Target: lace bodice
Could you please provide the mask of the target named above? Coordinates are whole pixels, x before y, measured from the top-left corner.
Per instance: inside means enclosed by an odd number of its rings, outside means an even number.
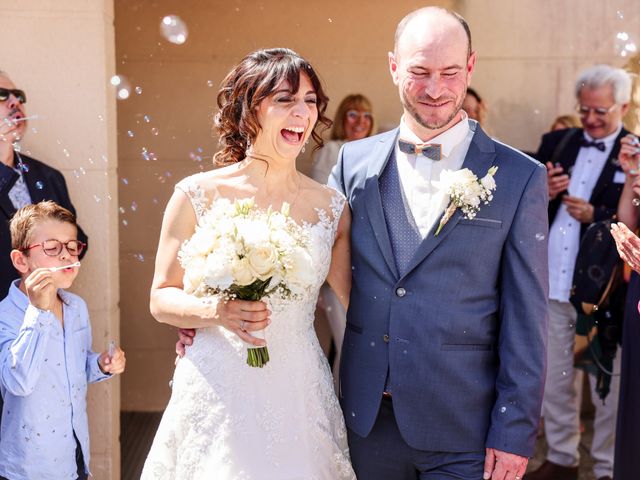
[[[265,332],[270,355],[270,362],[263,369],[247,367],[246,362],[246,346],[235,334],[221,327],[214,327],[198,330],[194,344],[178,364],[174,377],[172,395],[144,469],[142,479],[294,479],[317,480],[356,479],[349,460],[344,421],[333,387],[331,372],[318,342],[313,325],[317,294],[327,275],[338,223],[346,199],[339,193],[331,189],[330,203],[316,208],[317,222],[300,222],[308,231],[313,262],[314,286],[308,296],[293,300],[268,301],[271,312],[271,323]],[[188,195],[198,220],[215,201],[215,197],[207,196],[195,175],[180,182],[176,187]]]

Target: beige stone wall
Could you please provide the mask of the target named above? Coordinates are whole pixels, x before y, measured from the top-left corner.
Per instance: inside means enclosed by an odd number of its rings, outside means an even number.
[[[24,89],[28,96],[27,110],[29,114],[38,114],[40,118],[31,122],[23,143],[23,150],[61,170],[65,176],[81,224],[90,237],[90,247],[73,290],[88,302],[93,328],[94,349],[100,351],[106,348],[110,338],[118,339],[118,249],[116,167],[117,161],[115,102],[106,82],[114,68],[115,52],[113,22],[113,6],[111,0],[25,0],[18,2],[3,0],[0,4],[0,44],[4,46],[0,68],[8,73],[18,87]],[[119,433],[120,385],[118,378],[89,387],[89,410],[93,475],[98,479],[119,479]]]
[[[547,130],[556,116],[573,112],[575,104],[574,81],[581,70],[595,63],[604,63],[623,68],[630,58],[621,56],[616,46],[618,32],[627,32],[640,50],[640,2],[629,0],[615,0],[588,2],[577,0],[547,0],[525,1],[501,0],[458,0],[456,6],[469,22],[474,36],[474,43],[479,55],[476,73],[472,83],[489,103],[489,125],[492,133],[504,142],[525,150],[536,150],[542,133]]]
[[[163,208],[177,179],[209,167],[217,143],[210,130],[217,86],[229,68],[246,53],[260,47],[288,46],[310,59],[319,72],[331,99],[329,115],[347,93],[362,92],[373,101],[378,127],[385,129],[396,125],[401,113],[398,94],[389,77],[386,60],[397,21],[406,13],[425,3],[410,0],[386,1],[291,0],[173,1],[116,0],[117,70],[143,91],[118,104],[120,221],[122,337],[128,352],[129,372],[123,379],[123,410],[162,410],[170,393],[168,385],[173,370],[175,330],[154,321],[148,313],[148,294]],[[464,14],[471,26],[479,59],[473,83],[490,104],[489,129],[500,139],[522,149],[535,150],[541,135],[556,115],[573,111],[573,81],[579,70],[597,61],[623,65],[627,60],[617,55],[614,46],[616,32],[625,31],[637,36],[640,4],[634,0],[587,2],[580,0],[547,0],[525,1],[500,0],[440,1]],[[187,43],[179,46],[166,42],[158,33],[160,19],[166,14],[178,14],[189,27]],[[310,167],[309,149],[299,161],[303,172]],[[143,160],[142,148],[155,154],[155,159]]]

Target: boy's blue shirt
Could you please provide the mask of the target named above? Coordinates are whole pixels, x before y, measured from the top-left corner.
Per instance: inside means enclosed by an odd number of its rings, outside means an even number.
[[[74,433],[81,446],[87,473],[90,457],[87,411],[86,406],[87,384],[111,377],[101,371],[98,364],[99,355],[91,350],[91,328],[87,306],[79,296],[59,289],[58,294],[63,301],[64,329],[53,313],[40,310],[29,304],[28,298],[17,286],[19,281],[14,281],[6,298],[0,302],[0,389],[4,402],[0,435],[0,475],[14,480],[43,479],[75,479],[77,470],[75,456],[76,443]]]

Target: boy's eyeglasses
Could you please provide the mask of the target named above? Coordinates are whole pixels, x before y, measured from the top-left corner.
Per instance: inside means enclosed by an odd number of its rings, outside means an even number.
[[[79,256],[83,250],[86,244],[78,240],[71,240],[64,243],[54,239],[50,239],[43,242],[26,247],[24,250],[29,250],[36,247],[41,246],[46,256],[58,256],[62,251],[63,244],[64,245],[68,253],[73,256]]]
[[[603,107],[599,107],[595,108],[582,105],[576,105],[576,111],[579,115],[584,117],[588,115],[588,114],[592,112],[596,115],[602,117],[614,110],[617,104],[613,104],[612,106],[607,108]]]
[[[24,91],[19,89],[14,89],[0,88],[0,101],[6,101],[12,93],[18,100],[20,104],[24,104],[27,102],[26,95]]]
[[[350,110],[346,112],[346,117],[348,120],[355,121],[361,118],[371,120],[373,115],[369,112],[363,112],[355,110]]]

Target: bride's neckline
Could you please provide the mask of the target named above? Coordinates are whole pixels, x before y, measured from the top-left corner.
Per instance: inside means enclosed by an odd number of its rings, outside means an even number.
[[[298,225],[304,228],[312,228],[319,225],[323,226],[329,230],[331,227],[331,220],[327,216],[327,211],[332,209],[332,205],[329,205],[328,208],[318,207],[314,207],[314,210],[317,216],[317,220],[313,221],[303,219],[299,219],[291,215],[288,216]],[[223,202],[232,204],[237,201],[253,200],[253,197],[248,196],[246,197],[234,197],[233,200],[226,197],[219,197],[212,200],[210,205],[207,210],[217,203]],[[277,209],[272,205],[264,207],[260,205],[255,205],[259,212],[266,212],[270,208],[274,211],[281,211],[282,206]]]

